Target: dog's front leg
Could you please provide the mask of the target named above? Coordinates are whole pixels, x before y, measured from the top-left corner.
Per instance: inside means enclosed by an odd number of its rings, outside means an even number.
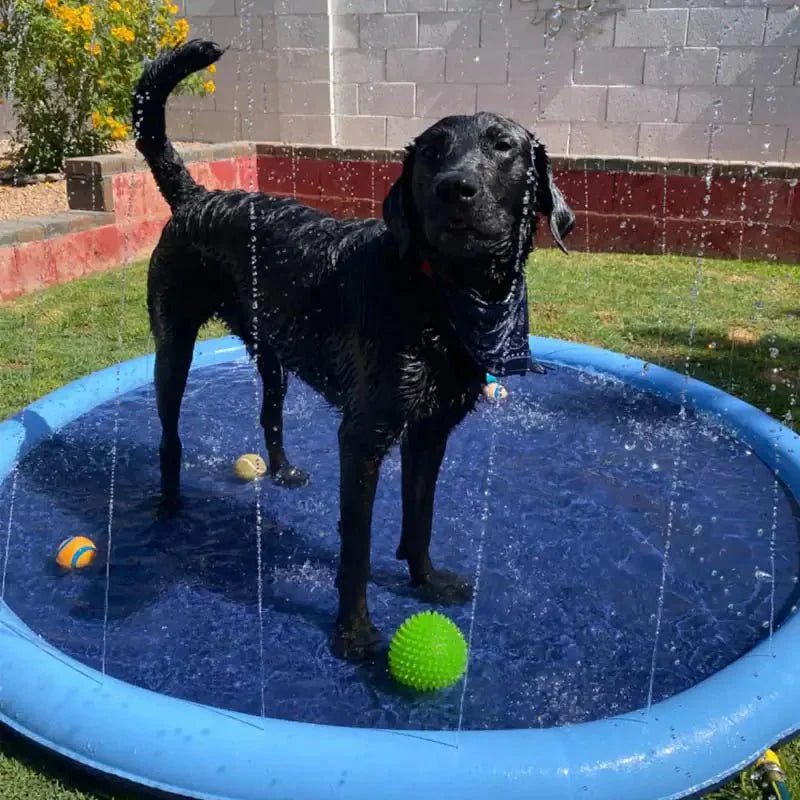
[[[346,417],[339,428],[340,470],[340,560],[336,583],[339,595],[339,610],[331,645],[333,653],[339,657],[354,660],[364,659],[382,649],[384,643],[380,633],[369,617],[366,592],[370,571],[371,522],[380,465],[389,445],[378,436],[378,427],[361,419],[356,423]]]
[[[409,426],[401,446],[402,484],[402,534],[396,557],[407,561],[412,585],[419,587],[420,596],[428,602],[446,604],[458,604],[470,600],[472,591],[469,582],[452,572],[434,569],[429,552],[431,537],[435,489],[451,426],[440,420],[430,419]]]
[[[262,406],[260,420],[264,432],[269,462],[270,474],[277,485],[289,487],[299,487],[308,483],[309,475],[291,464],[285,454],[283,440],[283,414],[284,402],[287,389],[287,374],[274,350],[262,342],[256,359],[257,365],[262,381]]]

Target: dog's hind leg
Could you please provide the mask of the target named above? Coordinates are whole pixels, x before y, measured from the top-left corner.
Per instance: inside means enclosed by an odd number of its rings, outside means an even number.
[[[434,569],[429,555],[436,484],[452,422],[433,419],[409,425],[401,445],[402,495],[402,534],[396,557],[407,561],[412,585],[417,587],[422,599],[430,603],[455,604],[466,602],[471,598],[472,590],[470,584],[455,573]]]
[[[155,372],[155,387],[158,412],[162,428],[162,432],[159,450],[160,458],[162,505],[164,510],[173,510],[178,506],[182,447],[178,429],[180,410],[199,326],[185,324],[179,328],[161,332],[156,343]]]
[[[273,350],[261,343],[256,356],[257,365],[262,381],[262,404],[260,421],[263,428],[268,455],[270,473],[275,483],[283,486],[294,487],[305,485],[309,479],[309,474],[291,465],[284,451],[283,438],[283,409],[287,386],[287,374]]]

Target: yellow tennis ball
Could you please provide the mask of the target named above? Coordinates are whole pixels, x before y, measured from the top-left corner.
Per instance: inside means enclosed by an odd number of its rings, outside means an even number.
[[[264,476],[267,472],[267,467],[265,462],[262,457],[256,454],[245,454],[236,459],[234,466],[234,472],[239,479],[247,481],[253,480]]]
[[[66,539],[60,544],[57,551],[56,560],[59,566],[65,569],[81,569],[90,565],[94,560],[97,550],[96,545],[88,538],[81,536],[74,536]]]

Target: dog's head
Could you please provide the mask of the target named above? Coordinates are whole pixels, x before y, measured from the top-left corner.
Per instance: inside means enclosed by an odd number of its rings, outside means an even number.
[[[547,216],[555,242],[566,252],[563,239],[574,226],[575,217],[554,182],[546,150],[529,131],[515,122],[498,114],[484,112],[471,116],[455,116],[444,118],[423,132],[407,149],[401,174],[384,201],[383,217],[405,256],[413,248],[421,258],[438,256],[447,261],[466,262],[512,259],[519,254],[527,255],[535,228],[535,213]]]

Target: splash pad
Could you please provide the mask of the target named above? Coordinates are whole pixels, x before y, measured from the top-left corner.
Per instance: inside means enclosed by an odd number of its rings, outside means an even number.
[[[27,737],[82,764],[148,786],[198,798],[440,797],[684,797],[720,782],[795,730],[800,668],[792,657],[800,632],[793,614],[798,570],[794,497],[800,489],[797,437],[765,414],[710,386],[615,353],[536,337],[530,341],[537,360],[559,366],[548,376],[515,381],[509,404],[477,413],[453,437],[440,484],[433,552],[443,564],[479,578],[475,608],[443,609],[464,629],[474,622],[468,682],[423,700],[390,684],[383,665],[360,669],[333,660],[326,651],[335,558],[335,469],[327,469],[336,420],[310,393],[294,387],[287,402],[287,441],[310,462],[315,482],[304,495],[231,484],[230,457],[260,432],[220,413],[238,384],[248,406],[251,371],[236,340],[208,342],[197,348],[184,412],[187,506],[175,527],[166,530],[151,522],[152,453],[150,357],[128,361],[59,389],[0,426],[3,508],[15,504],[0,612],[0,719]],[[384,467],[375,518],[373,614],[385,631],[422,605],[405,591],[402,567],[390,558],[397,531],[397,465],[391,458]],[[91,529],[101,552],[108,551],[108,449],[115,419],[120,427],[110,568],[59,579],[49,571],[50,552],[67,525]],[[263,510],[263,611],[258,615],[252,510],[256,490]],[[486,469],[486,446],[494,446],[494,473]]]

